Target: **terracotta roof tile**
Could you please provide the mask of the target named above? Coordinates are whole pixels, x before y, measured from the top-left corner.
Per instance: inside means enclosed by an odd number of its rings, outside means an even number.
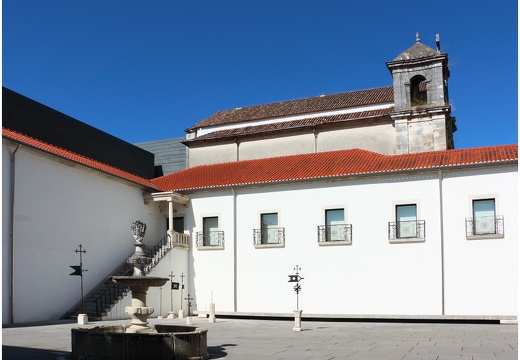
[[[289,156],[200,166],[188,169],[151,180],[155,185],[163,191],[171,190],[176,191],[250,185],[255,184],[267,184],[316,179],[323,179],[350,176],[389,173],[427,169],[447,168],[468,165],[508,163],[518,161],[518,145],[509,145],[441,151],[389,156],[358,149]]]
[[[393,102],[393,86],[385,87],[320,96],[248,107],[234,109],[221,111],[196,124],[188,130],[192,129],[236,123],[301,114],[312,112],[340,109],[358,106],[363,106],[389,102]]]
[[[22,134],[6,128],[2,128],[2,133],[3,137],[25,145],[57,156],[97,170],[114,176],[128,181],[149,187],[153,189],[158,189],[151,181],[130,173],[89,158],[58,147],[44,142],[26,135]]]
[[[323,116],[290,121],[273,123],[253,126],[246,126],[238,128],[222,130],[209,133],[183,142],[183,143],[187,144],[199,141],[203,141],[217,139],[222,139],[226,138],[264,133],[268,133],[291,129],[302,128],[310,126],[317,126],[326,124],[330,124],[361,119],[365,119],[381,117],[389,113],[389,109],[379,109],[377,110],[373,110],[351,113],[337,115]]]

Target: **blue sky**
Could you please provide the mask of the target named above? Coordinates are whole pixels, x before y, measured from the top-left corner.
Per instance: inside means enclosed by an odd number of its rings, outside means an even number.
[[[450,69],[449,94],[458,128],[455,134],[455,146],[459,148],[518,143],[518,5],[516,0],[486,1],[422,1],[268,0],[257,1],[221,0],[97,0],[81,1],[59,0],[3,0],[2,81],[4,86],[124,140],[133,143],[184,136],[184,130],[220,110],[391,85],[392,78],[385,64],[414,44],[416,31],[420,33],[422,43],[435,49],[435,34],[440,34],[442,52],[448,52]]]

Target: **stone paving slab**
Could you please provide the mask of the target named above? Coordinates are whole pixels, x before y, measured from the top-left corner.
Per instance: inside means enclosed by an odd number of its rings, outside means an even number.
[[[518,359],[518,326],[514,324],[473,324],[338,322],[302,321],[302,332],[292,332],[293,321],[218,319],[216,323],[210,323],[204,318],[192,317],[192,325],[208,329],[208,351],[211,359],[333,359],[364,360],[368,359],[409,360],[477,360]],[[61,321],[52,323],[38,323],[4,326],[2,330],[2,359],[66,360],[70,359],[71,344],[70,330],[75,327],[83,327],[74,322]],[[150,323],[157,324],[186,325],[186,319],[151,319]],[[98,325],[127,324],[128,320],[92,322],[86,326]]]

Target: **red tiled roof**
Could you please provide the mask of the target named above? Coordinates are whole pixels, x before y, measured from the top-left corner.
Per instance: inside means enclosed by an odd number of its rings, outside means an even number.
[[[14,131],[6,128],[2,128],[2,133],[3,137],[25,145],[83,165],[117,177],[128,181],[149,187],[156,190],[158,188],[150,181],[146,179],[100,162],[72,152],[44,142],[26,135]]]
[[[163,191],[171,190],[175,191],[216,188],[234,186],[323,179],[348,176],[377,174],[419,170],[456,167],[468,165],[494,164],[514,162],[518,162],[518,145],[509,145],[453,150],[438,151],[401,155],[383,155],[359,149],[299,155],[198,166],[151,180],[155,185]]]
[[[320,96],[248,107],[234,109],[221,111],[196,124],[188,130],[192,129],[236,123],[301,114],[315,112],[347,108],[351,107],[393,102],[393,86],[385,87]]]
[[[253,135],[263,133],[269,133],[284,130],[302,128],[312,126],[317,126],[326,124],[330,124],[361,119],[365,119],[381,117],[389,113],[389,109],[379,109],[377,110],[373,110],[351,113],[337,115],[323,116],[290,121],[273,123],[254,126],[247,126],[238,128],[222,130],[209,133],[183,142],[183,143],[188,144],[193,142],[217,139],[232,138],[238,136]]]

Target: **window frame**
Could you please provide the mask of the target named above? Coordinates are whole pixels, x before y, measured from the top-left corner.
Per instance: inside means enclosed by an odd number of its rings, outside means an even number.
[[[200,217],[201,231],[196,231],[196,239],[195,239],[198,250],[224,250],[224,239],[225,241],[224,233],[221,229],[221,218],[220,214],[211,213],[209,214],[202,214]],[[206,244],[204,240],[206,236],[206,229],[205,227],[207,219],[216,219],[217,225],[217,245]]]
[[[255,248],[281,248],[285,247],[285,228],[281,224],[281,215],[279,209],[270,209],[258,211],[257,216],[257,228],[253,230],[253,242]],[[276,214],[277,218],[277,222],[276,227],[272,227],[272,229],[277,229],[276,231],[278,242],[272,243],[268,242],[264,242],[264,235],[263,237],[265,227],[263,223],[263,215],[272,215]],[[260,242],[258,242],[258,234],[260,234]]]
[[[392,217],[393,221],[388,222],[388,239],[389,243],[421,243],[426,241],[426,222],[422,219],[421,214],[421,205],[419,199],[412,199],[408,200],[393,201],[392,205]],[[415,236],[409,237],[404,237],[398,236],[399,232],[398,227],[399,227],[398,212],[398,207],[411,206],[413,205],[415,206],[415,217],[416,231]]]
[[[347,206],[343,205],[330,205],[322,208],[322,219],[321,224],[325,225],[318,225],[317,230],[317,241],[319,246],[327,246],[348,245],[352,245],[352,225],[347,222]],[[345,235],[343,236],[344,240],[335,240],[330,238],[329,235],[328,227],[333,225],[343,225],[344,227]],[[332,211],[339,211],[340,209],[343,213],[343,218],[341,224],[329,224],[328,213]]]
[[[476,196],[470,196],[468,200],[468,213],[470,214],[466,219],[466,239],[469,240],[498,239],[504,238],[505,227],[504,223],[504,219],[503,215],[500,215],[499,208],[499,203],[500,205],[498,194],[483,194]],[[474,206],[476,201],[485,201],[487,200],[493,200],[494,204],[494,232],[486,233],[481,233],[477,234],[475,231],[475,208]]]

